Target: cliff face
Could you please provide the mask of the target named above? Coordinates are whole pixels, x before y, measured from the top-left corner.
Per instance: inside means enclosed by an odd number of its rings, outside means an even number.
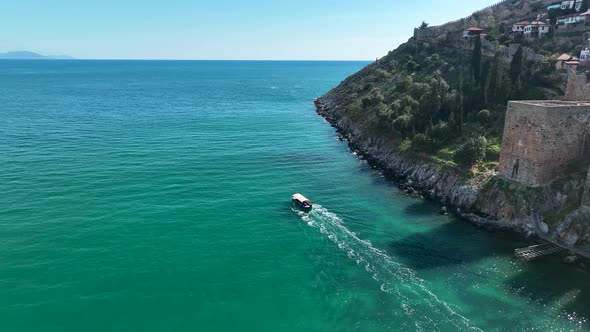
[[[492,174],[482,175],[473,179],[466,179],[465,175],[455,169],[442,166],[424,159],[399,152],[396,148],[395,138],[385,136],[368,122],[353,118],[341,110],[333,95],[329,94],[316,100],[317,112],[335,127],[343,137],[347,139],[351,148],[381,170],[409,194],[420,196],[438,201],[444,206],[454,207],[458,215],[480,226],[494,228],[507,229],[530,235],[532,231],[529,216],[530,208],[542,205],[544,199],[540,190],[524,187],[514,183],[510,183]]]

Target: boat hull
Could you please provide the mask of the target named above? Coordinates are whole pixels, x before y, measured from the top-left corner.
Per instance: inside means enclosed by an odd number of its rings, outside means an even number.
[[[302,203],[297,200],[293,199],[292,202],[299,208],[305,211],[310,211],[313,207],[313,205],[312,204],[306,205]]]

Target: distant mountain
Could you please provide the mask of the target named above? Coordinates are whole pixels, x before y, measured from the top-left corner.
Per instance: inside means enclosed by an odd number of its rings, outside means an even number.
[[[16,59],[39,60],[47,60],[68,59],[74,59],[74,58],[66,55],[50,56],[42,55],[37,53],[26,51],[12,51],[10,52],[0,53],[0,59]]]

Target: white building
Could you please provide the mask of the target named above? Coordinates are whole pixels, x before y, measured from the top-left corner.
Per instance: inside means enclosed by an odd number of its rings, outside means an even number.
[[[512,33],[515,34],[523,34],[526,26],[527,26],[531,23],[527,21],[523,21],[521,22],[515,23],[512,28]]]
[[[581,51],[580,57],[580,61],[582,62],[586,62],[590,61],[590,50],[589,48],[585,48],[585,49]]]
[[[525,38],[533,39],[545,37],[549,32],[550,30],[550,26],[546,23],[539,21],[533,21],[524,27],[524,31],[523,33]]]
[[[582,13],[576,13],[564,16],[558,17],[557,20],[557,24],[560,25],[566,25],[564,26],[573,25],[582,25],[582,24],[586,25],[590,24],[590,10],[587,11]]]
[[[575,4],[575,0],[566,0],[561,2],[561,9],[564,10],[570,9],[574,8]]]

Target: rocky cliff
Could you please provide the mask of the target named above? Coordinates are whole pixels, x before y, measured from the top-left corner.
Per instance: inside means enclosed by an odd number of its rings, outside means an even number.
[[[466,177],[464,173],[454,168],[438,164],[419,156],[402,153],[396,148],[395,139],[381,135],[378,128],[374,128],[369,122],[353,118],[340,110],[337,102],[331,93],[316,100],[317,112],[333,125],[348,142],[351,149],[364,158],[372,165],[380,169],[389,178],[393,180],[408,194],[435,200],[443,205],[441,212],[451,211],[479,226],[490,228],[505,229],[531,235],[532,231],[529,216],[531,208],[542,205],[544,200],[541,190],[521,186],[503,179],[492,173],[481,175],[471,179]]]
[[[509,100],[535,100],[561,98],[564,77],[544,64],[543,60],[553,52],[562,52],[573,48],[563,48],[561,43],[579,45],[579,36],[558,37],[550,35],[538,40],[531,40],[517,43],[520,39],[511,33],[511,25],[517,21],[548,18],[546,6],[551,0],[506,0],[463,19],[436,27],[429,27],[425,24],[415,30],[415,35],[396,49],[349,77],[323,97],[316,100],[317,112],[329,121],[348,141],[351,147],[395,181],[409,194],[437,200],[448,210],[452,208],[460,215],[479,225],[510,229],[531,234],[530,210],[547,204],[547,189],[526,187],[496,174],[506,116],[506,105]],[[570,193],[583,187],[583,176],[575,176],[575,190],[569,190],[558,181],[553,194],[577,198]],[[484,35],[463,35],[464,28],[478,26],[485,31]],[[547,226],[555,229],[563,217],[560,213],[554,223]],[[580,205],[573,201],[568,206]]]

